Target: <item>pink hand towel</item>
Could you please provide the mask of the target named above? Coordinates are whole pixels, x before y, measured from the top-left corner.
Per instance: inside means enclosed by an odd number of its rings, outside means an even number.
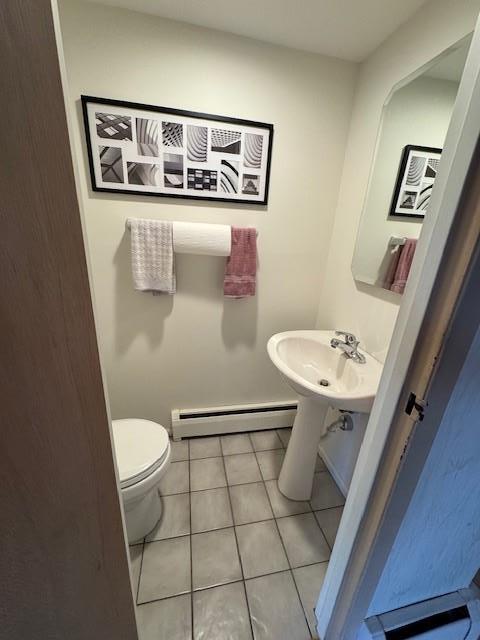
[[[392,251],[390,255],[390,259],[384,281],[382,287],[387,290],[391,290],[391,287],[394,281],[401,253],[402,253],[403,245],[402,246],[398,246]]]
[[[417,239],[407,239],[402,248],[398,261],[393,282],[390,288],[391,291],[403,294],[412,264],[417,244]]]
[[[255,295],[256,287],[256,268],[257,264],[256,247],[256,228],[245,228],[231,227],[231,254],[227,260],[224,281],[224,296],[236,298],[241,298]]]

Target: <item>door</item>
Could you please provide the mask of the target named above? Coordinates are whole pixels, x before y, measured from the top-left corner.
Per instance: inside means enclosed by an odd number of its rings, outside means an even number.
[[[2,99],[0,182],[0,288],[0,381],[1,397],[0,460],[0,574],[2,578],[0,636],[12,640],[107,640],[135,640],[137,636],[126,549],[95,330],[78,205],[75,187],[50,1],[46,0],[3,0],[0,4],[0,91]]]
[[[478,158],[475,152],[480,133],[480,34],[477,26],[459,91],[443,154],[441,167],[429,210],[430,216],[422,232],[415,261],[396,325],[376,400],[371,414],[324,585],[316,609],[320,637],[324,640],[351,640],[365,615],[386,558],[392,545],[429,450],[429,440],[416,441],[414,467],[406,467],[407,454],[411,454],[416,422],[405,416],[404,409],[411,390],[420,399],[425,399],[432,375],[445,342],[445,335],[451,325],[467,273],[471,270],[478,239]]]

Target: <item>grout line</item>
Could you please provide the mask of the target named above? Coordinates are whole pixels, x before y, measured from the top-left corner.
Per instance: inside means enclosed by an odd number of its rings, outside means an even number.
[[[155,544],[172,540],[177,540],[181,538],[186,538],[190,536],[190,534],[182,534],[180,535],[171,537],[157,540],[146,541],[144,545],[148,545]]]
[[[208,491],[215,489],[223,489],[229,487],[243,486],[250,484],[256,484],[264,481],[262,477],[260,479],[248,482],[244,482],[236,484],[228,484],[220,486],[211,487],[203,489],[199,489],[191,491],[190,493],[198,493]],[[183,495],[189,492],[180,492],[182,493],[170,494],[162,494],[161,498],[162,497],[167,497],[177,495]]]
[[[220,441],[219,436],[216,437],[219,439],[219,444],[220,454],[212,455],[203,455],[198,457],[192,458],[191,455],[191,451],[189,447],[189,460],[191,461],[195,460],[199,460],[217,457],[221,457],[223,455],[222,452],[221,442]],[[209,437],[211,436],[207,436],[205,437]]]
[[[198,461],[210,459],[222,457],[223,455],[221,452],[220,454],[214,455],[204,456],[200,457],[192,458],[189,459],[189,462],[193,462]]]
[[[313,512],[313,514],[318,525],[325,539],[330,550],[330,553],[332,553],[335,542],[336,541],[337,533],[335,533],[335,537],[332,545],[331,546],[328,538],[323,528],[318,521],[315,515],[315,513],[319,513],[320,511],[315,511],[317,512]],[[329,509],[324,509],[326,510],[321,510],[321,511],[325,511]],[[337,507],[333,507],[331,509],[335,508]],[[338,533],[338,528],[337,531]]]
[[[220,445],[223,457],[227,457],[233,455],[241,455],[249,453],[253,453],[253,449],[250,438],[249,439],[248,432],[243,432],[245,433],[235,434],[227,434],[230,435],[246,435],[249,443],[252,448],[250,451],[245,451],[235,452],[227,454],[224,452],[224,448],[223,444],[222,439],[225,436],[220,436]]]
[[[172,540],[188,536],[189,535],[201,535],[201,534],[219,531],[236,527],[240,527],[274,520],[278,520],[293,517],[300,515],[307,515],[314,512],[309,511],[292,514],[282,516],[275,516],[261,519],[242,523],[235,523],[224,526],[193,532],[192,528],[190,534],[186,533],[182,533],[154,540],[145,540],[145,545],[157,542],[163,542],[168,540]],[[317,525],[321,528],[317,521]],[[308,565],[300,565],[304,567]],[[311,564],[317,564],[316,562]],[[233,520],[233,513],[232,518]]]
[[[191,501],[191,481],[190,458],[190,442],[191,441],[187,440],[188,444],[188,455],[189,459],[188,464],[188,476],[189,498],[189,515],[190,533],[189,537],[190,559],[190,578],[191,582],[190,587],[190,600],[191,622],[191,636],[192,640],[193,640],[194,636],[194,618],[193,595],[193,557],[192,544]]]
[[[329,543],[327,537],[324,532],[317,519],[315,516],[314,512],[312,512],[312,515],[315,522],[330,552],[330,555],[327,561],[331,560],[330,559],[332,548]]]
[[[155,598],[138,604],[138,607],[142,607],[144,605],[151,604],[157,602],[161,602],[175,598],[183,596],[187,596],[192,594],[192,592],[190,591],[184,591],[168,596],[167,596],[160,598]],[[193,631],[193,624],[192,626],[192,633]],[[141,635],[140,637],[139,635],[139,640],[140,640]]]
[[[140,588],[140,583],[142,575],[143,564],[145,545],[145,538],[144,538],[142,543],[142,547],[140,565],[138,579],[136,587],[135,597],[135,601],[134,603],[136,607],[138,605],[138,601]]]
[[[248,482],[234,483],[227,484],[228,487],[231,488],[239,486],[243,486],[253,484],[258,484],[258,483],[263,481],[263,479],[260,473],[260,479],[253,480]]]
[[[220,489],[230,487],[241,486],[249,484],[255,484],[259,482],[267,482],[273,480],[278,480],[278,478],[268,478],[266,479],[262,476],[260,480],[257,480],[235,484],[231,484],[223,485],[216,487],[211,487],[203,489],[198,489],[185,492],[186,491],[172,494],[160,494],[162,498],[172,496],[179,495],[183,495],[187,493],[198,493],[208,491],[215,489]],[[310,506],[310,511],[315,512],[324,511],[332,509],[341,508],[345,506],[345,503],[338,504],[328,507],[321,509],[314,509],[311,504],[311,500],[308,500],[299,502],[307,502]],[[216,456],[217,458],[226,456]],[[244,455],[242,454],[232,454],[235,455]],[[263,453],[261,452],[253,452],[256,453]],[[318,473],[325,473],[323,472],[315,472]],[[293,515],[299,515],[297,514],[290,514]],[[258,457],[257,459],[257,465],[258,463]],[[134,544],[129,546],[135,546]],[[181,461],[184,462],[189,462],[187,461]],[[285,516],[279,516],[282,517],[287,517]]]
[[[331,506],[324,509],[315,509],[311,503],[311,501],[308,501],[310,505],[311,509],[311,510],[313,513],[323,511],[330,509],[333,509],[343,507],[345,506],[345,503],[340,504]]]
[[[226,489],[227,485],[224,485],[224,486],[208,488],[209,489],[200,489],[191,491],[191,493],[201,493],[214,490],[222,489]]]
[[[294,576],[291,563],[289,558],[287,552],[285,545],[278,526],[277,518],[274,517],[275,526],[286,558],[290,573],[297,595],[300,606],[303,613],[308,632],[311,638],[310,627],[308,623],[308,618],[302,601],[300,595]],[[273,513],[273,509],[269,495],[264,481],[264,487],[270,507]],[[315,515],[313,516],[315,521],[316,521]],[[258,464],[258,458],[257,461]]]
[[[340,506],[335,506],[327,507],[323,509],[317,509],[313,512],[315,513],[324,512],[322,511],[327,511],[344,507],[344,505],[338,505]]]
[[[255,450],[251,434],[256,432],[246,432],[252,447],[253,451],[240,453],[224,454],[222,440],[220,436],[220,447],[221,455],[202,458],[196,458],[192,461],[221,457],[227,485],[202,489],[192,492],[191,478],[190,439],[186,437],[188,452],[188,460],[176,460],[175,462],[186,462],[188,466],[189,521],[190,527],[189,539],[190,545],[190,571],[191,587],[190,591],[148,601],[138,604],[140,583],[142,576],[145,548],[147,544],[185,537],[186,535],[173,536],[148,542],[144,539],[142,543],[142,553],[135,605],[141,606],[150,603],[169,599],[183,595],[190,595],[192,640],[194,636],[194,617],[193,594],[228,584],[239,583],[243,584],[251,631],[253,639],[254,635],[252,618],[245,581],[264,577],[288,571],[292,577],[297,595],[303,612],[309,633],[310,633],[307,616],[297,586],[290,561],[279,529],[278,524],[267,489],[259,463],[257,454],[265,452],[284,451],[286,447],[275,428],[275,432],[281,443],[282,447],[273,449]],[[225,529],[233,528],[242,577],[242,579],[193,591],[193,562],[192,539],[192,493],[208,491],[214,489],[226,489],[232,518],[234,521],[233,508],[230,492],[232,487],[259,483],[263,484],[272,513],[272,517],[270,518],[242,524],[237,524],[233,521],[231,526],[199,532],[198,534]],[[253,524],[273,520],[282,545],[289,568],[276,571],[246,579],[244,573],[242,560],[238,543],[236,528],[245,524]],[[228,484],[226,470],[225,457],[236,455],[243,455],[253,453],[262,478],[258,480],[232,485]],[[314,515],[315,521],[327,543],[328,548],[331,548],[322,529]],[[177,495],[181,495],[188,492],[179,492],[181,493],[162,495],[161,498]],[[312,505],[307,501],[311,510],[305,513],[314,513]],[[314,565],[322,563],[317,562],[304,565],[301,567]],[[336,506],[326,508],[328,509],[338,508]],[[275,481],[279,478],[273,478],[269,480]],[[317,509],[316,511],[322,511],[327,509]]]
[[[156,602],[161,602],[175,598],[184,595],[192,595],[192,597],[194,593],[199,593],[220,587],[225,586],[232,584],[236,584],[246,582],[242,579],[238,579],[227,583],[216,584],[211,586],[196,590],[197,591],[186,592],[180,593],[173,595],[155,599],[144,602],[137,606],[142,606],[145,604],[150,604]],[[192,632],[193,630],[193,623],[192,625]],[[164,640],[163,637],[161,640]],[[164,639],[169,640],[171,639]]]
[[[226,488],[227,485],[220,485],[218,486],[214,486],[202,489],[198,489],[194,491],[190,492],[192,493],[196,493],[204,491],[209,491],[209,490]]]
[[[250,609],[250,605],[247,592],[246,584],[246,580],[245,579],[242,581],[244,593],[247,612],[249,619],[250,627],[252,636],[252,640],[255,636],[254,630],[253,626],[252,617]]]
[[[225,484],[212,486],[206,486],[201,489],[197,489],[193,492],[204,490],[223,488],[225,485],[226,487],[227,480],[225,471],[225,467],[222,454],[219,456],[215,456],[210,458],[206,458],[195,460],[189,460],[189,471],[191,471],[192,464],[196,462],[200,462],[208,460],[221,460],[224,472]],[[192,488],[190,483],[190,493],[192,492]]]
[[[161,498],[171,497],[176,496],[185,495],[191,492],[187,491],[184,491],[182,492],[177,493],[169,494],[171,493],[165,494],[160,494]]]
[[[184,595],[194,594],[232,584],[243,583],[270,576],[292,571],[288,568],[273,571],[269,573],[259,575],[248,578],[243,578],[223,583],[216,584],[189,592],[183,592],[169,596],[167,596],[160,598],[156,598],[140,603],[138,606],[155,602],[160,602]],[[328,563],[328,561],[310,563],[293,569],[298,569]]]
[[[257,520],[250,522],[234,523],[234,527],[238,527],[237,528],[265,522],[267,522],[271,521],[275,519],[275,517],[271,517],[263,519]]]
[[[192,462],[198,460],[204,460],[212,458],[239,456],[246,455],[256,453],[262,453],[278,451],[285,451],[285,446],[271,448],[263,449],[257,451],[253,450],[253,444],[251,451],[246,451],[230,453],[227,454],[223,453],[223,445],[220,446],[221,453],[216,455],[203,456],[198,458],[191,458],[188,460],[177,460],[171,463],[173,464],[176,462],[183,462],[188,461]]]
[[[291,501],[294,502],[305,502],[308,507],[307,510],[303,510],[295,513],[288,513],[284,515],[276,515],[274,510],[274,518],[277,519],[294,516],[295,515],[302,515],[308,513],[313,513],[311,506],[309,501]],[[265,486],[269,500],[270,496],[268,492],[267,482],[272,482],[272,481],[277,483],[277,489],[281,496],[287,500],[291,500],[283,495],[280,491],[278,487],[278,477],[274,479],[264,480]],[[273,511],[273,505],[271,499],[270,501]]]
[[[253,576],[249,578],[245,578],[245,581],[249,581],[254,580],[258,578],[262,578],[281,573],[289,572],[294,570],[312,566],[329,563],[327,561],[323,561],[319,562],[309,563],[305,565],[301,565],[300,567],[295,567],[292,569],[289,568],[276,570],[265,574],[261,574],[257,576]]]
[[[279,438],[282,444],[282,447],[286,450],[288,446],[290,439],[289,437],[288,440],[286,444],[284,442],[279,433],[280,430],[281,432],[281,429],[276,429],[277,435]],[[293,428],[290,428],[290,437],[291,435],[291,429]]]
[[[330,507],[329,507],[326,509],[316,509],[311,505],[311,501],[308,501],[310,505],[312,514],[313,513],[315,513],[328,510],[337,508],[344,507],[344,504],[337,505]]]
[[[252,455],[255,453],[253,450],[251,451],[239,453],[225,454],[223,456],[224,458],[228,458],[236,456],[243,456]],[[276,450],[272,450],[270,451],[274,451]]]
[[[171,464],[175,463],[176,462],[182,462],[189,461],[189,441],[188,439],[184,439],[179,442],[185,442],[187,445],[187,458],[182,458],[174,460],[170,459]],[[171,445],[175,443],[174,442],[170,437],[170,443]]]
[[[175,493],[171,493],[165,494],[161,493],[159,494],[161,498],[165,498],[182,495],[185,495],[191,492],[185,491],[181,491],[183,492]]]
[[[134,546],[147,545],[156,542],[161,542],[188,536],[189,535],[198,535],[215,531],[219,531],[235,527],[239,527],[252,524],[255,524],[272,520],[277,520],[294,517],[300,515],[314,514],[320,512],[304,511],[302,512],[278,516],[273,513],[273,517],[264,518],[243,523],[237,523],[233,522],[233,512],[232,515],[232,524],[193,532],[191,521],[191,512],[190,515],[190,533],[180,533],[176,535],[167,536],[163,538],[148,540],[145,537],[144,542],[129,546]],[[325,538],[327,538],[321,526],[316,519],[315,519]],[[247,483],[250,484],[261,484],[261,482],[256,482],[254,483]],[[233,485],[232,488],[239,486],[245,486],[243,485]],[[228,487],[222,487],[220,488],[228,490]],[[333,507],[322,511],[336,508],[338,507]],[[194,493],[199,493],[206,490],[202,490]],[[191,509],[191,498],[190,500],[190,511]],[[175,494],[178,495],[188,495],[186,494]],[[309,565],[301,565],[305,567]],[[271,502],[269,499],[270,505],[271,507]],[[229,504],[231,505],[230,499]]]
[[[238,542],[237,533],[234,525],[233,528],[236,546],[241,572],[246,604],[248,613],[251,632],[253,639],[254,633],[252,619],[246,588],[245,578],[242,559],[241,556]],[[231,499],[230,490],[229,486],[227,484],[227,493],[233,522],[235,526],[233,507]],[[226,481],[227,479],[225,460],[224,456],[222,454],[222,460]]]
[[[312,504],[312,500],[308,501],[310,505],[312,512],[321,511],[328,509],[336,508],[345,506],[345,498],[344,501],[340,504],[331,505],[331,506],[324,509],[315,509]],[[328,470],[329,469],[327,469],[316,472],[315,470],[314,474],[314,478],[315,480],[315,476],[324,473],[328,474],[337,488],[340,493],[341,493],[340,489],[339,489],[337,484]]]
[[[221,487],[214,487],[207,489],[200,489],[198,492],[208,491],[212,489],[226,489],[231,513],[233,518],[233,507],[230,492],[231,487],[262,483],[267,494],[267,498],[271,509],[273,517],[266,520],[257,520],[251,523],[243,523],[246,524],[253,524],[273,520],[283,548],[287,562],[289,568],[263,574],[246,579],[244,573],[242,560],[239,547],[236,529],[240,526],[244,526],[235,523],[231,526],[214,529],[210,529],[204,532],[197,532],[200,534],[224,529],[233,528],[238,556],[242,575],[242,579],[208,587],[194,591],[193,588],[193,564],[192,541],[192,527],[191,494],[197,492],[192,492],[191,487],[191,481],[190,460],[185,460],[188,464],[189,508],[190,538],[190,568],[191,588],[190,592],[182,593],[177,594],[163,598],[159,598],[143,602],[139,606],[146,604],[166,600],[183,595],[189,595],[191,606],[191,622],[192,640],[194,637],[194,615],[193,598],[194,594],[229,584],[242,583],[248,612],[252,638],[254,638],[254,634],[253,625],[246,585],[247,580],[249,581],[264,577],[281,573],[288,571],[292,578],[300,605],[303,611],[309,634],[310,632],[307,616],[303,605],[290,561],[279,529],[277,520],[286,517],[292,517],[291,515],[277,517],[274,513],[271,501],[266,486],[266,481],[262,475],[262,480]],[[137,604],[143,564],[145,546],[154,542],[160,542],[181,537],[186,537],[186,535],[181,535],[148,542],[144,539],[142,543],[142,556],[138,583],[137,588]],[[307,502],[312,510],[304,513],[312,513],[316,523],[326,541],[329,548],[330,546],[326,537],[314,514],[313,509],[308,500]],[[222,455],[213,457],[221,457],[224,471],[226,477],[225,457],[223,453],[223,447],[221,446]],[[316,562],[303,565],[297,568],[322,564],[322,562]],[[254,450],[255,459],[259,468],[257,453],[261,453]],[[323,511],[329,509],[338,508],[336,507],[327,507],[329,508],[316,511]],[[183,495],[181,494],[168,494],[171,495]],[[274,449],[268,451],[279,451]],[[233,455],[243,455],[241,454],[230,454]],[[249,439],[251,440],[249,432]],[[274,481],[278,479],[273,478]]]

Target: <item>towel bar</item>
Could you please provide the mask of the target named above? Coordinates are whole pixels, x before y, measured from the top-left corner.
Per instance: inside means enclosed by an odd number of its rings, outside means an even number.
[[[125,223],[125,226],[126,230],[130,230],[130,225],[128,219],[127,219]],[[259,230],[256,230],[256,234],[257,238],[259,234],[258,231]],[[216,223],[206,223],[208,224],[212,224],[212,226],[216,225],[214,224]],[[194,224],[196,223],[191,223]]]

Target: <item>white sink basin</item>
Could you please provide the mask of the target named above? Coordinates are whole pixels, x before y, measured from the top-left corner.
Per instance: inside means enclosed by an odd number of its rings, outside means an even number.
[[[334,349],[330,344],[331,339],[336,337],[334,331],[301,330],[280,333],[271,337],[267,345],[268,352],[272,361],[294,390],[301,396],[291,436],[278,481],[279,490],[287,497],[294,500],[308,500],[311,495],[316,458],[328,406],[347,411],[368,413],[371,409],[382,373],[382,365],[370,355],[362,352],[366,359],[366,363],[360,363],[349,358],[338,348]]]
[[[284,332],[272,336],[268,342],[267,347],[270,358],[292,387],[300,395],[313,398],[332,407],[345,410],[368,413],[371,409],[377,390],[383,366],[371,356],[362,352],[366,358],[366,362],[361,364],[346,357],[343,352],[330,346],[330,340],[336,336],[332,331],[302,330]],[[321,381],[325,384],[329,386],[322,386]]]

